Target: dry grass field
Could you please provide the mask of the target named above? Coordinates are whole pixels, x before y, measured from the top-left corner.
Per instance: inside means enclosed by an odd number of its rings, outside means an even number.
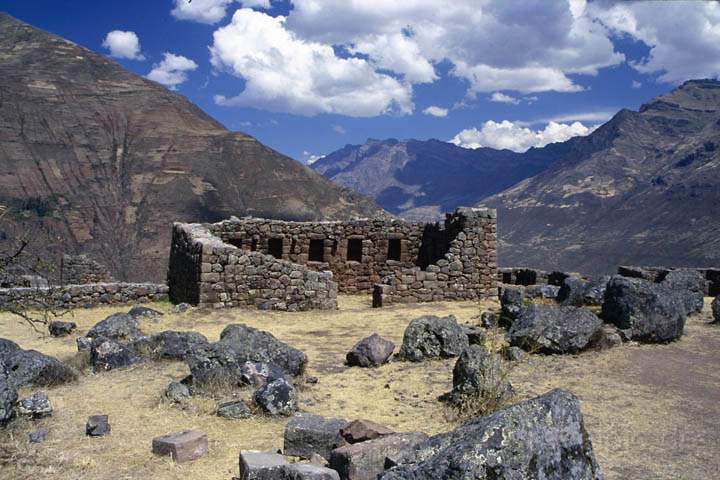
[[[147,362],[128,369],[94,374],[86,368],[76,383],[47,389],[56,410],[52,417],[36,421],[18,420],[0,434],[0,479],[84,479],[103,480],[142,479],[229,479],[237,473],[238,452],[242,449],[266,449],[282,447],[282,435],[287,419],[261,417],[245,420],[231,420],[214,417],[216,402],[230,398],[194,398],[184,409],[161,402],[161,394],[168,383],[189,373],[183,362]],[[608,479],[717,479],[720,466],[720,326],[709,325],[709,304],[702,315],[691,318],[681,341],[668,345],[627,345],[605,352],[588,352],[575,356],[533,356],[511,371],[511,379],[521,400],[559,386],[573,392],[581,399],[587,427],[593,436],[595,451]],[[142,327],[147,333],[170,329],[199,331],[214,341],[228,323],[245,323],[269,331],[282,340],[306,352],[309,358],[308,375],[317,376],[318,384],[301,384],[300,400],[301,410],[350,419],[369,418],[402,431],[419,430],[432,434],[453,428],[453,422],[436,397],[450,388],[453,360],[413,364],[396,361],[377,369],[348,368],[343,365],[345,352],[359,339],[375,331],[399,344],[408,321],[423,314],[455,314],[461,322],[475,322],[482,306],[471,302],[441,303],[370,309],[370,297],[341,297],[338,312],[283,313],[241,310],[171,314],[169,304],[151,305],[167,313],[159,321],[143,320]],[[193,427],[209,433],[210,455],[190,464],[178,465],[150,453],[151,438],[162,434]],[[0,335],[79,366],[74,336],[58,339],[35,332],[7,314],[0,314]],[[98,413],[109,414],[113,434],[103,438],[88,438],[83,434],[87,416]],[[80,335],[108,314],[128,308],[99,308],[73,312]],[[40,427],[50,428],[48,440],[40,444],[27,443],[27,432]],[[237,393],[243,399],[252,395],[249,389]],[[22,397],[34,390],[23,390]]]

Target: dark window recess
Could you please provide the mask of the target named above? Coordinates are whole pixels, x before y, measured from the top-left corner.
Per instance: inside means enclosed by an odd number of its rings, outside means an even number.
[[[268,253],[276,258],[281,259],[283,254],[283,238],[269,238],[268,241]]]
[[[230,238],[227,243],[228,243],[238,248],[242,249],[243,241],[241,238]]]
[[[296,250],[297,244],[297,240],[294,236],[291,240],[291,244],[290,251],[291,254],[296,254],[297,252],[297,248]]]
[[[389,239],[388,244],[388,250],[387,259],[390,260],[400,261],[401,257],[401,239]]]
[[[338,241],[335,239],[334,238],[331,248],[331,254],[332,256],[336,256],[337,252]]]
[[[347,249],[347,260],[361,262],[362,260],[362,239],[349,239]]]
[[[309,261],[320,262],[324,262],[324,240],[320,239],[311,239],[309,247]]]
[[[251,251],[257,251],[257,247],[258,241],[256,238],[253,238],[251,242]]]

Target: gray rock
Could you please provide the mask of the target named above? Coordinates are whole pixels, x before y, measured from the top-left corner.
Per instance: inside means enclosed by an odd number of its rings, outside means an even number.
[[[233,401],[225,402],[218,405],[216,413],[217,416],[225,418],[242,419],[249,418],[253,416],[252,412],[243,400],[235,400]]]
[[[716,297],[715,298],[711,304],[713,319],[713,323],[720,323],[720,295]]]
[[[264,362],[278,366],[290,375],[297,376],[301,375],[304,371],[307,361],[306,355],[301,351],[292,347],[276,338],[268,332],[256,329],[243,324],[234,324],[226,327],[221,333],[219,342],[230,346],[238,357],[244,357],[244,361]]]
[[[668,272],[661,284],[677,295],[684,306],[687,315],[701,312],[704,306],[704,300],[706,281],[702,274],[695,270],[683,269],[679,269]]]
[[[489,329],[493,328],[498,327],[499,323],[498,318],[498,314],[494,312],[486,311],[481,314],[481,324],[483,328]]]
[[[468,339],[469,345],[484,345],[486,338],[486,333],[484,329],[478,326],[472,325],[461,325],[464,332]]]
[[[3,338],[0,338],[0,358],[4,357],[7,354],[13,351],[20,350],[19,345],[15,342],[11,340]]]
[[[590,280],[584,293],[584,305],[595,306],[601,306],[604,300],[604,295],[609,281],[611,277],[609,276],[601,276],[603,277],[595,278]]]
[[[7,374],[8,381],[13,387],[17,389],[24,386],[51,386],[66,383],[75,380],[77,376],[76,372],[53,357],[48,356],[33,350],[26,350],[18,349],[7,352],[3,358]]]
[[[526,298],[553,299],[557,299],[561,287],[545,284],[537,284],[524,287]]]
[[[203,349],[207,349],[210,344],[205,336],[196,332],[164,331],[136,340],[132,345],[133,349],[143,354],[156,358],[178,360],[184,360],[187,356]]]
[[[574,276],[570,276],[565,278],[558,293],[557,300],[560,304],[568,306],[583,306],[585,303],[585,293],[589,286],[589,282],[581,278]]]
[[[46,392],[42,391],[38,391],[29,397],[21,400],[18,404],[17,409],[18,413],[36,419],[51,416],[53,412],[52,404]]]
[[[297,402],[296,393],[294,387],[284,379],[277,379],[258,388],[254,394],[254,402],[266,412],[272,415],[292,415],[297,409]]]
[[[108,415],[93,415],[88,418],[86,425],[86,435],[95,437],[98,436],[104,436],[110,434],[111,430],[110,423],[109,425]]]
[[[469,345],[468,338],[454,316],[440,317],[428,315],[413,319],[404,332],[403,343],[400,349],[399,356],[406,360],[417,362],[428,358],[432,359],[445,358],[457,356]]]
[[[275,365],[262,362],[253,362],[249,361],[244,363],[240,368],[240,377],[243,383],[259,387],[270,381],[270,382],[284,377],[284,373],[282,369]]]
[[[686,319],[685,307],[678,297],[669,290],[665,285],[654,283],[640,279],[628,278],[621,276],[613,276],[608,284],[602,309],[602,316],[605,321],[613,324],[619,329],[625,332],[633,340],[650,343],[660,343],[675,340],[681,337]]]
[[[31,443],[40,443],[44,442],[47,438],[49,434],[49,430],[46,428],[42,428],[28,433],[28,441]]]
[[[284,469],[288,464],[282,455],[274,452],[270,452],[246,450],[241,450],[239,456],[239,480],[275,480],[282,477]]]
[[[138,318],[125,313],[115,313],[94,325],[88,332],[86,336],[93,338],[104,337],[113,340],[132,341],[143,336],[139,326]]]
[[[361,340],[347,353],[346,358],[347,364],[351,366],[368,367],[376,367],[387,362],[395,349],[395,344],[375,333]]]
[[[581,308],[567,306],[534,304],[525,307],[508,332],[510,343],[529,351],[538,351],[544,353],[576,353],[588,347],[595,334],[602,326],[602,321],[591,311]]]
[[[524,356],[524,352],[521,348],[514,346],[509,346],[502,350],[503,356],[507,361],[516,362],[521,360]]]
[[[484,347],[477,345],[471,345],[461,354],[453,369],[453,390],[443,398],[455,403],[461,402],[470,397],[481,399],[495,403],[505,399],[512,395],[513,389],[509,382],[503,378],[502,360],[499,355],[487,351]]]
[[[623,338],[620,332],[614,325],[608,324],[604,324],[600,330],[596,334],[592,341],[592,346],[599,350],[605,350],[619,346],[623,344]]]
[[[385,469],[386,457],[396,455],[402,451],[427,440],[427,434],[416,432],[398,433],[362,442],[344,446],[333,450],[329,461],[331,468],[337,471],[343,480],[375,480]]]
[[[278,478],[282,480],[340,480],[339,474],[336,471],[326,467],[308,464],[295,463],[297,464],[290,464],[283,467],[283,476]]]
[[[4,363],[1,357],[0,359],[0,426],[4,426],[10,422],[15,416],[15,407],[18,397],[17,391],[14,385],[9,382]]]
[[[359,419],[349,423],[341,429],[341,435],[350,444],[358,443],[396,433],[395,431],[385,426],[369,420]]]
[[[91,347],[91,363],[95,369],[108,370],[130,366],[140,361],[140,356],[132,349],[111,339],[102,337],[98,337],[93,340]]]
[[[176,382],[172,381],[168,386],[164,392],[164,397],[172,403],[182,403],[191,397],[191,393],[190,388],[186,385],[180,382]]]
[[[500,300],[503,317],[510,323],[518,316],[525,304],[525,292],[523,287],[519,287],[505,286],[502,291]]]
[[[77,325],[73,322],[55,321],[51,321],[48,326],[49,332],[51,336],[58,337],[66,336],[70,334],[76,329]]]
[[[90,351],[90,350],[92,346],[93,339],[89,337],[78,337],[77,336],[76,341],[77,348],[79,352]]]
[[[161,312],[147,307],[141,306],[136,305],[131,308],[128,312],[128,316],[129,315],[136,318],[154,318],[162,316],[164,314]]]
[[[185,312],[190,309],[190,304],[186,303],[183,302],[178,304],[173,307],[173,313],[181,313]]]
[[[329,458],[332,451],[346,443],[340,432],[347,424],[346,420],[339,418],[329,418],[309,413],[300,413],[294,415],[288,423],[284,433],[284,454],[308,459],[313,454],[318,454],[325,458]]]
[[[411,448],[405,450],[395,459],[396,466],[377,477],[382,480],[487,479],[512,480],[539,478],[547,480],[602,480],[603,474],[595,458],[589,433],[585,430],[579,400],[571,393],[561,390],[554,390],[539,397],[504,408],[490,415],[474,419],[449,432],[437,435]]]

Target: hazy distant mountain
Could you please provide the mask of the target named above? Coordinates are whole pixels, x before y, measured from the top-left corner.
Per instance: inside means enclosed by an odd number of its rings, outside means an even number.
[[[564,143],[552,144],[542,148],[533,148],[524,153],[486,148],[468,149],[437,140],[370,140],[362,145],[349,145],[322,158],[313,164],[312,168],[336,182],[372,197],[385,209],[409,219],[421,219],[436,218],[460,205],[472,205],[521,181],[546,169],[557,159],[563,156],[574,146],[576,138]]]
[[[232,215],[250,214],[297,219],[333,219],[371,215],[379,210],[371,200],[335,185],[312,170],[276,152],[246,134],[230,132],[183,97],[126,70],[108,58],[0,13],[0,209],[10,207],[12,223],[0,232],[0,243],[13,237],[16,231],[33,231],[33,247],[47,253],[51,260],[61,253],[86,253],[109,266],[118,279],[164,279],[172,221],[212,221]]]
[[[498,209],[501,244],[500,262],[505,265],[528,265],[547,268],[559,268],[587,272],[609,272],[619,264],[720,266],[720,82],[712,80],[694,80],[644,105],[637,112],[623,110],[589,136],[577,140],[566,156],[538,175],[482,202]]]

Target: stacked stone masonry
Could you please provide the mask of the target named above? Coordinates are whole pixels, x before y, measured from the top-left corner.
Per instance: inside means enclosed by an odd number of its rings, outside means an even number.
[[[115,281],[106,266],[84,255],[63,255],[60,272],[60,283],[66,285],[73,285],[97,283],[111,283]]]
[[[373,293],[375,306],[391,303],[459,299],[491,298],[496,290],[496,216],[494,210],[461,208],[446,216],[444,224],[425,224],[383,219],[366,219],[343,222],[294,222],[254,218],[232,219],[213,224],[174,224],[168,280],[171,301],[218,307],[249,305],[270,309],[299,310],[335,308],[337,291],[348,293]]]
[[[0,288],[0,309],[11,309],[41,307],[49,307],[57,309],[65,309],[83,307],[91,307],[102,304],[129,304],[168,300],[168,287],[163,284],[123,283],[97,283],[93,284],[71,285],[37,288]]]

